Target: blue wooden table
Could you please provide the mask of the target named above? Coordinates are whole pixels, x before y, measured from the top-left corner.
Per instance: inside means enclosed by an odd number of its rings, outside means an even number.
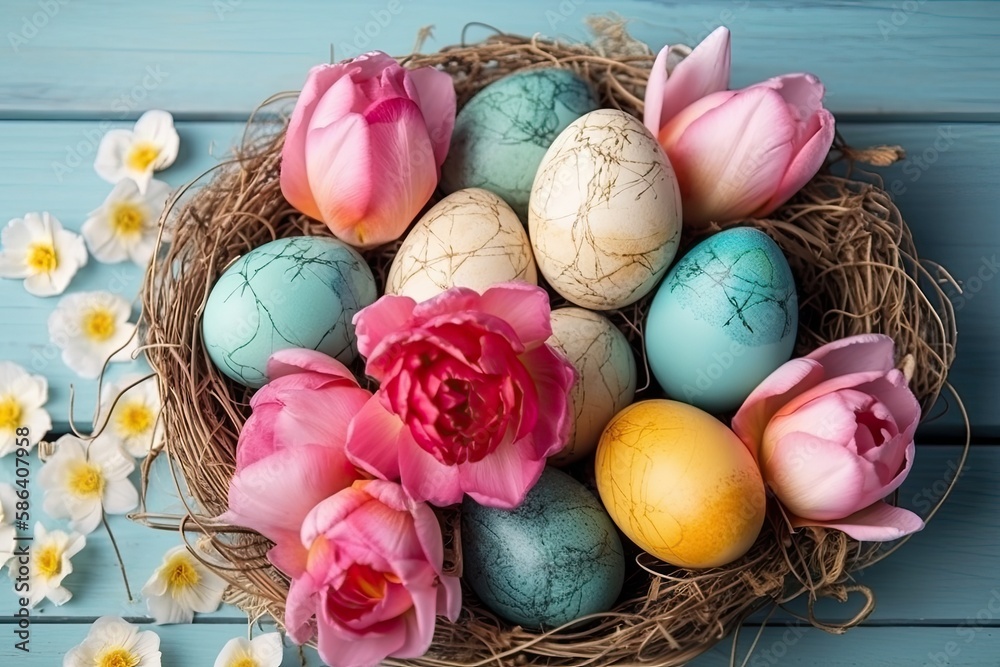
[[[764,630],[750,665],[1000,665],[1000,415],[998,327],[1000,319],[1000,139],[1000,2],[951,0],[798,3],[773,0],[714,0],[696,3],[659,0],[515,0],[476,4],[445,0],[295,0],[177,0],[156,4],[123,0],[3,0],[0,11],[0,223],[31,211],[50,211],[68,227],[76,230],[111,189],[91,168],[100,136],[110,128],[127,127],[147,108],[173,111],[181,138],[180,158],[162,177],[176,187],[217,162],[235,142],[251,109],[274,92],[298,89],[311,65],[371,49],[409,53],[419,27],[435,26],[425,51],[458,41],[464,24],[476,20],[510,32],[586,40],[585,16],[614,10],[629,20],[630,33],[657,49],[665,43],[695,43],[721,23],[732,29],[735,87],[791,70],[809,70],[824,80],[840,131],[851,145],[901,144],[909,157],[883,174],[924,255],[944,263],[966,289],[950,293],[958,314],[959,358],[951,378],[965,400],[973,425],[974,445],[957,490],[935,521],[895,556],[859,575],[877,594],[878,608],[865,625],[840,638],[778,618]],[[142,600],[128,601],[106,533],[93,532],[67,583],[76,597],[62,608],[45,603],[35,610],[30,655],[15,651],[15,597],[0,583],[0,666],[51,666],[84,637],[94,618],[112,613],[142,624],[150,622]],[[54,434],[68,431],[71,385],[75,392],[76,424],[86,430],[96,399],[96,382],[77,378],[47,341],[46,321],[58,299],[30,297],[17,282],[0,281],[0,355],[49,378]],[[942,403],[939,416],[920,431],[916,469],[901,491],[903,504],[926,512],[954,475],[962,433],[956,411]],[[246,634],[248,619],[234,607],[225,607],[191,625],[159,627],[165,666],[211,665],[226,640]],[[136,526],[121,516],[111,520],[135,592],[179,535]],[[133,300],[143,272],[132,265],[101,265],[92,261],[76,278],[68,291],[109,290]],[[150,508],[173,513],[182,509],[167,467],[155,468]],[[728,639],[694,664],[727,665],[731,645]],[[856,601],[823,608],[829,618],[852,617]],[[13,457],[0,459],[0,482],[13,476]],[[743,629],[738,649],[745,652],[758,628]],[[284,665],[297,664],[297,652],[289,646]],[[36,519],[41,519],[41,491],[35,490]],[[111,377],[141,368],[120,364]],[[488,34],[472,30],[470,40]]]

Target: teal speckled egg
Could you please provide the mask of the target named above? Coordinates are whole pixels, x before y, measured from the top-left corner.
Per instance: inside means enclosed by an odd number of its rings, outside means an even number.
[[[266,364],[273,351],[292,348],[307,348],[321,351],[348,365],[357,355],[353,315],[375,301],[377,292],[373,275],[362,257],[346,244],[333,238],[304,236],[276,240],[254,249],[233,262],[213,286],[205,307],[202,325],[203,342],[213,363],[227,376],[249,387],[259,387],[267,382]]]
[[[756,386],[791,356],[796,338],[798,322],[798,301],[793,277],[786,259],[772,239],[757,229],[741,227],[719,232],[698,244],[676,263],[658,289],[647,316],[644,335],[648,361],[653,375],[670,396],[710,412],[721,413],[738,408]]]
[[[529,628],[555,627],[585,615],[609,610],[622,590],[625,564],[622,545],[612,522],[597,498],[582,485],[564,472],[548,466],[521,506],[512,511],[484,507],[467,498],[462,507],[462,543],[465,580],[486,606],[504,618]]]
[[[505,200],[524,222],[527,218],[527,208],[535,174],[546,151],[562,130],[579,117],[598,108],[597,100],[587,83],[571,71],[563,69],[541,69],[513,74],[490,84],[473,97],[458,114],[447,159],[442,168],[441,186],[446,193],[476,187],[490,190]]]

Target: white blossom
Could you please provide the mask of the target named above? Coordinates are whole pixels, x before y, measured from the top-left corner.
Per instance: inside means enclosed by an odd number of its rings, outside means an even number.
[[[63,293],[78,270],[87,263],[87,250],[81,236],[65,229],[57,219],[47,212],[26,214],[24,218],[11,219],[0,235],[3,248],[0,252],[0,278],[23,279],[26,291],[35,296],[51,296]]]

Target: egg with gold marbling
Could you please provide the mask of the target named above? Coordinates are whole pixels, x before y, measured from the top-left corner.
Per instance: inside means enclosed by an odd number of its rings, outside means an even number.
[[[667,157],[654,136],[637,118],[616,109],[600,109],[575,120],[557,137],[543,159],[536,174],[529,206],[529,234],[538,268],[550,285],[573,304],[594,310],[613,310],[633,303],[649,293],[666,272],[677,251],[681,228],[681,202],[677,179]]]
[[[566,357],[577,371],[577,377],[570,391],[570,402],[573,414],[573,424],[566,447],[548,460],[555,465],[564,465],[578,461],[593,453],[604,428],[614,415],[631,403],[635,394],[637,382],[637,371],[635,357],[628,341],[619,329],[608,319],[599,313],[575,307],[565,307],[553,311],[551,315],[552,334],[547,342]]]
[[[748,552],[763,526],[766,502],[764,485],[758,468],[748,449],[730,429],[703,410],[676,401],[659,399],[637,402],[616,415],[603,432],[596,454],[595,471],[599,495],[613,520],[629,539],[649,554],[676,566],[702,568],[726,565]]]
[[[448,195],[424,214],[409,232],[396,253],[388,272],[385,290],[386,294],[408,296],[419,302],[430,298],[452,287],[461,286],[481,292],[495,284],[511,281],[537,282],[537,271],[525,229],[512,209],[496,194],[483,189],[469,188]]]

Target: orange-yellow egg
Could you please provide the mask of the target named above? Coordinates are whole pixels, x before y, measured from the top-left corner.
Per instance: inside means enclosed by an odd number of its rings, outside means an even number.
[[[640,548],[663,561],[678,566],[698,568],[725,565],[746,553],[760,532],[765,514],[765,490],[759,469],[746,447],[730,429],[707,413],[684,403],[667,400],[649,400],[631,405],[617,414],[605,428],[598,446],[595,465],[598,490],[605,507],[619,528]]]

